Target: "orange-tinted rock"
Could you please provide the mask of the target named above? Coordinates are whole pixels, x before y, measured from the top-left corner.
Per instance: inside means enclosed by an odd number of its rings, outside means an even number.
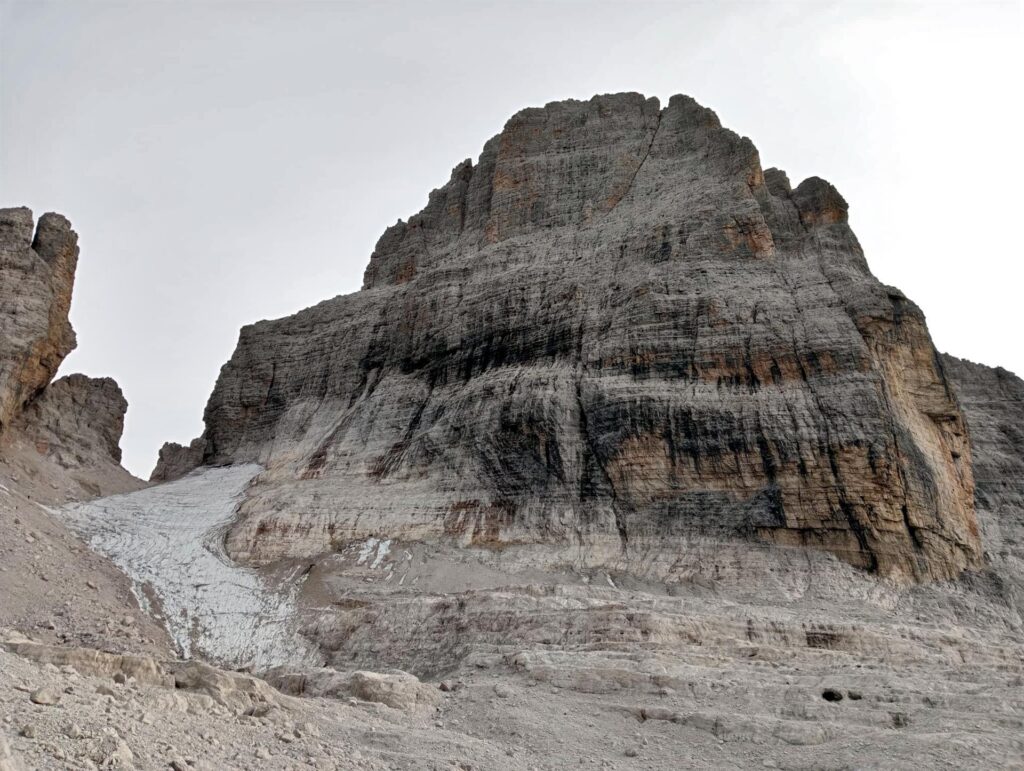
[[[754,144],[722,127],[715,114],[686,97],[674,97],[666,107],[636,94],[621,94],[521,111],[484,148],[477,163],[462,162],[420,213],[388,229],[372,254],[361,292],[325,302],[286,319],[246,326],[207,406],[204,457],[210,463],[258,460],[269,468],[256,482],[227,541],[233,556],[257,561],[316,554],[356,537],[446,538],[493,547],[522,543],[564,544],[566,559],[643,569],[668,564],[689,538],[767,540],[778,545],[823,548],[856,565],[904,580],[947,578],[981,564],[968,435],[918,308],[872,276],[847,220],[847,204],[832,185],[813,177],[792,189],[783,172],[762,169]]]
[[[50,382],[64,358],[75,348],[76,340],[68,318],[78,254],[77,236],[66,219],[58,214],[48,213],[41,216],[33,238],[32,211],[22,208],[0,209],[0,431],[7,427],[24,405]]]

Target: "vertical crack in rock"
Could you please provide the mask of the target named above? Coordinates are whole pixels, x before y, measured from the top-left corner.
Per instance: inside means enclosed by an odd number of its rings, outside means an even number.
[[[673,97],[665,107],[638,94],[615,94],[521,110],[485,145],[476,164],[462,162],[419,213],[385,230],[369,259],[362,292],[330,300],[290,317],[246,327],[211,396],[206,415],[205,463],[260,461],[267,466],[231,531],[229,553],[255,563],[317,554],[347,537],[449,538],[452,519],[487,518],[487,546],[580,541],[579,554],[592,565],[617,562],[664,578],[692,538],[716,543],[754,537],[782,547],[820,548],[858,566],[905,582],[947,578],[983,566],[965,426],[917,307],[871,275],[848,221],[848,204],[831,184],[812,176],[792,189],[784,171],[763,170],[754,144],[722,126],[714,112],[685,97]],[[412,417],[432,448],[410,457]],[[564,464],[579,458],[578,485]],[[269,373],[274,377],[274,398],[263,400]],[[421,408],[427,381],[432,382],[430,409]]]
[[[649,157],[658,134],[661,125],[661,121],[664,110],[659,110],[657,116],[656,123],[651,135],[650,141],[647,145],[646,149],[637,166],[630,178],[624,192],[614,203],[609,210],[609,213],[617,207],[619,203],[627,197],[632,189],[638,175]]]

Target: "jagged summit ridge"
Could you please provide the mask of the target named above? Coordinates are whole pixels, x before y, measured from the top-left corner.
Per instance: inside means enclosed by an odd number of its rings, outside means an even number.
[[[705,153],[719,178],[750,177],[751,184],[761,182],[756,149],[749,140],[723,128],[714,113],[685,96],[675,96],[663,110],[657,98],[646,98],[639,94],[616,94],[580,101],[554,102],[545,107],[522,110],[510,119],[501,134],[486,143],[475,167],[469,160],[456,166],[447,185],[432,192],[424,211],[388,229],[377,244],[364,278],[364,288],[409,280],[416,271],[438,265],[461,248],[477,249],[541,229],[586,227],[617,209],[650,204],[659,191],[657,181],[640,174],[647,162],[676,158],[685,153]],[[579,141],[588,126],[595,130]]]
[[[917,306],[873,277],[848,222],[846,202],[830,183],[813,177],[792,189],[783,171],[762,169],[754,144],[722,127],[715,114],[687,97],[673,97],[666,106],[637,94],[618,94],[520,111],[484,147],[477,164],[461,163],[420,213],[386,230],[369,261],[362,292],[323,303],[291,317],[246,327],[206,406],[205,463],[257,461],[268,467],[251,490],[227,544],[234,557],[259,561],[318,554],[356,537],[445,538],[479,546],[557,545],[565,561],[609,565],[666,578],[701,570],[695,545],[753,539],[785,547],[820,547],[858,566],[903,579],[946,578],[980,564],[969,442],[963,419]]]

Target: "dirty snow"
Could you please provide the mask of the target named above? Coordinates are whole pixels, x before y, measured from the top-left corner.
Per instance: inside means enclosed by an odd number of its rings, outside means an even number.
[[[86,538],[93,548],[111,558],[132,580],[140,604],[146,609],[150,594],[157,596],[170,633],[185,658],[200,653],[214,661],[263,669],[280,664],[312,660],[315,656],[294,629],[296,584],[284,582],[279,586],[254,570],[233,563],[223,551],[224,536],[247,485],[262,468],[254,463],[227,467],[201,469],[175,482],[62,508],[55,513]]]
[[[379,568],[384,559],[389,555],[391,547],[391,539],[381,539],[370,537],[360,546],[356,565],[362,565],[367,562],[371,555],[375,555],[369,566],[372,570]]]

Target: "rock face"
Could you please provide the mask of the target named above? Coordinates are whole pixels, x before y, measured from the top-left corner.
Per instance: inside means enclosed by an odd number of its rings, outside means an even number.
[[[160,449],[157,463],[150,477],[150,482],[164,482],[176,480],[201,465],[205,446],[205,437],[197,437],[187,447],[173,442],[166,442]]]
[[[847,220],[847,203],[831,184],[813,177],[792,188],[784,172],[762,168],[753,143],[722,127],[714,113],[683,95],[665,106],[636,94],[618,94],[521,111],[484,148],[476,165],[465,160],[419,214],[386,230],[369,261],[363,291],[325,302],[291,317],[245,327],[207,405],[203,461],[208,464],[255,461],[266,466],[226,540],[232,557],[256,562],[318,554],[360,537],[439,538],[498,550],[514,544],[559,544],[568,563],[617,566],[671,579],[688,544],[744,540],[825,550],[858,567],[906,580],[944,579],[982,564],[966,425],[918,308],[900,292],[875,280]]]
[[[171,643],[161,625],[140,610],[128,579],[51,515],[64,503],[137,490],[143,484],[121,467],[119,445],[127,403],[115,381],[74,374],[51,381],[60,364],[76,343],[68,316],[78,252],[76,235],[62,215],[44,214],[35,227],[28,208],[0,209],[0,535],[0,625],[40,634],[49,641],[76,642],[122,651],[126,646],[165,651]],[[25,762],[26,768],[53,767],[55,762]],[[111,619],[130,619],[131,625],[111,623]]]
[[[0,209],[0,432],[6,427],[21,408],[50,382],[64,358],[75,348],[76,340],[68,318],[78,254],[77,236],[66,219],[59,214],[47,213],[41,217],[33,235],[33,217],[29,208]]]
[[[128,405],[116,382],[109,378],[95,379],[77,373],[50,383],[63,360],[76,347],[76,337],[68,318],[78,257],[77,235],[66,218],[56,213],[44,213],[35,229],[31,210],[24,207],[0,209],[0,433],[15,427],[19,439],[33,443],[38,454],[53,457],[63,469],[113,465],[119,466],[121,455],[119,444]]]
[[[942,363],[954,386],[968,423],[972,445],[976,507],[986,551],[986,561],[994,567],[1011,601],[1019,611],[1024,611],[1024,381],[1002,368],[994,368],[945,355]]]
[[[23,430],[24,435],[33,441],[39,453],[51,455],[65,468],[87,467],[103,461],[119,464],[121,459],[120,441],[128,404],[116,382],[109,378],[91,378],[81,374],[73,374],[56,380],[26,407],[17,423]]]

